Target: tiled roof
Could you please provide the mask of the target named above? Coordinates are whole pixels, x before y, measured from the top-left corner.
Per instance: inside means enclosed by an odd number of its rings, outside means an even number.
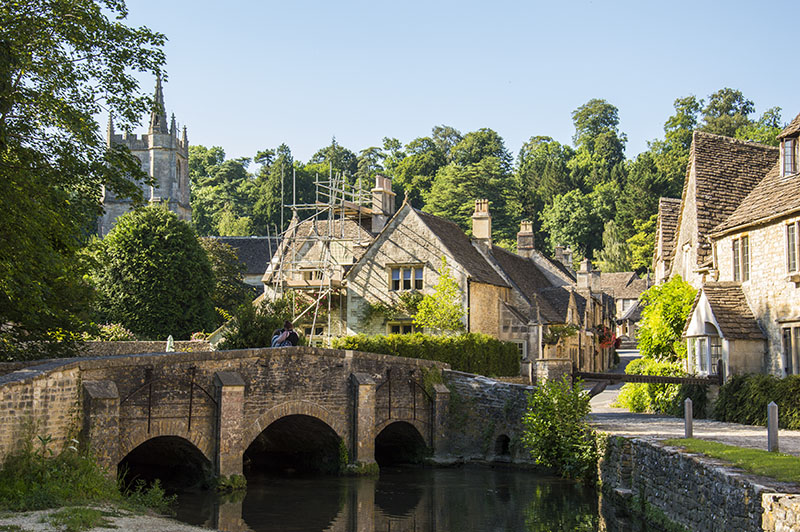
[[[637,301],[628,308],[619,319],[620,322],[626,321],[637,322],[641,319],[641,307],[639,302]]]
[[[529,301],[533,302],[535,298],[534,294],[539,290],[553,286],[541,271],[534,261],[524,257],[517,255],[497,246],[492,246],[492,256],[503,271],[518,288]]]
[[[658,224],[657,231],[658,233],[656,246],[659,240],[662,244],[662,257],[670,257],[680,212],[681,199],[663,197],[659,199]]]
[[[570,290],[563,287],[552,287],[537,291],[540,314],[545,323],[566,323],[568,314],[570,295]]]
[[[601,272],[600,281],[602,290],[617,299],[637,299],[642,292],[647,289],[647,281],[638,277],[634,272],[608,272],[610,273]]]
[[[765,339],[764,335],[757,323],[739,283],[733,282],[721,282],[717,283],[707,283],[703,285],[701,291],[697,295],[689,316],[693,314],[699,300],[701,292],[705,294],[708,300],[715,318],[720,327],[722,336],[728,339]],[[687,320],[687,324],[684,330],[685,334],[689,321]]]
[[[475,248],[470,240],[462,230],[454,222],[414,209],[424,223],[442,242],[453,257],[467,272],[472,279],[478,282],[506,287],[509,286],[479,252]]]
[[[800,173],[782,177],[780,175],[779,163],[776,163],[766,176],[742,202],[729,218],[714,229],[714,233],[720,233],[734,228],[781,217],[800,211]]]
[[[249,275],[264,274],[273,254],[277,251],[280,239],[276,237],[261,237],[263,236],[243,237],[213,236],[212,238],[220,242],[230,245],[236,252],[239,259],[245,266],[245,274]]]
[[[779,134],[777,138],[780,139],[793,135],[800,132],[800,115],[799,113],[785,129]]]
[[[696,173],[695,188],[695,197],[697,216],[698,241],[702,244],[714,229],[731,215],[743,200],[764,177],[778,159],[779,153],[778,148],[703,132],[694,131],[689,165],[694,164]],[[702,264],[712,252],[709,244],[698,248],[697,264]],[[688,178],[685,183],[682,201],[686,198]]]

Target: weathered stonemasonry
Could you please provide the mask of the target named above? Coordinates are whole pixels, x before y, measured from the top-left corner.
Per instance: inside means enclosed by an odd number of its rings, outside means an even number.
[[[789,531],[800,530],[796,517],[800,508],[800,495],[795,494],[798,486],[778,482],[747,474],[720,461],[686,452],[679,449],[648,441],[610,436],[599,464],[599,475],[604,494],[626,499],[636,507],[646,504],[657,509],[674,522],[694,531]]]
[[[449,370],[443,373],[444,380],[450,392],[447,422],[448,436],[446,444],[441,449],[440,458],[456,458],[466,460],[491,460],[495,459],[519,462],[529,462],[528,455],[520,442],[522,431],[521,419],[527,406],[527,396],[533,387],[501,382],[480,376]]]

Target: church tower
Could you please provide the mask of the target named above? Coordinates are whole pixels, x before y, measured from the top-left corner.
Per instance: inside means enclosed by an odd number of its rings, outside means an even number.
[[[168,127],[161,78],[157,77],[153,108],[151,112],[148,132],[139,136],[125,132],[118,134],[114,133],[113,120],[109,118],[107,137],[108,146],[124,143],[141,162],[142,169],[153,178],[154,184],[150,186],[140,183],[145,200],[155,203],[166,203],[169,209],[177,214],[179,219],[191,221],[190,195],[188,173],[188,140],[185,126],[179,138],[174,113]],[[101,237],[105,236],[115,224],[118,217],[132,209],[130,200],[116,198],[111,191],[103,190],[104,213],[100,219],[98,231]]]

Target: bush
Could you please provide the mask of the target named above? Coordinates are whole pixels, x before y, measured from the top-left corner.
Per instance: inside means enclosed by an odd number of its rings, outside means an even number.
[[[719,420],[744,424],[766,426],[767,420],[767,405],[774,401],[778,406],[780,428],[800,430],[800,376],[794,375],[781,379],[768,375],[738,375],[733,377],[724,385],[720,389],[720,393],[714,408],[714,417]]]
[[[566,375],[561,381],[550,380],[538,385],[528,399],[528,407],[522,419],[524,430],[522,441],[536,463],[554,469],[565,478],[578,478],[589,482],[595,478],[598,455],[596,436],[585,419],[591,408],[589,395],[584,392],[582,382],[578,381],[572,384]]]
[[[642,306],[642,317],[637,335],[640,352],[646,358],[653,358],[663,360],[677,361],[686,358],[686,345],[682,338],[682,332],[692,306],[697,290],[677,276],[665,283],[651,287],[640,296]]]
[[[97,326],[97,332],[92,334],[86,333],[84,336],[85,340],[90,341],[136,341],[137,337],[129,330],[119,323],[110,323]]]
[[[706,386],[702,385],[638,383],[626,383],[622,388],[617,399],[617,404],[633,412],[659,413],[676,416],[683,416],[683,404],[686,398],[692,398],[693,412],[695,417],[705,417],[707,401],[706,394]],[[630,362],[626,368],[626,374],[643,375],[686,376],[682,363],[661,361],[647,357],[643,357]]]
[[[376,335],[371,336],[363,335],[350,336],[334,339],[333,348],[345,349],[438,361],[447,363],[455,370],[484,375],[505,376],[515,376],[519,374],[519,353],[515,344],[498,340],[488,335],[477,333],[468,333],[451,336],[438,336],[416,333],[410,334]]]
[[[282,328],[285,320],[291,320],[290,302],[286,298],[273,301],[262,301],[258,304],[247,304],[241,305],[229,324],[223,341],[219,344],[218,349],[222,350],[251,348],[270,347],[273,333],[277,329]]]

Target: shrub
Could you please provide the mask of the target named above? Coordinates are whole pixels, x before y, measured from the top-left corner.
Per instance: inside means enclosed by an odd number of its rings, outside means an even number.
[[[774,401],[778,406],[780,428],[800,430],[800,376],[793,375],[782,379],[769,375],[738,375],[733,377],[724,385],[720,389],[720,393],[714,408],[714,417],[719,420],[744,424],[767,426],[767,405]]]
[[[85,334],[84,337],[87,341],[136,341],[137,337],[129,330],[119,323],[109,323],[98,325],[96,334]]]
[[[677,275],[666,283],[653,286],[643,293],[640,298],[643,305],[639,331],[637,335],[639,349],[644,357],[674,361],[686,359],[686,346],[681,337],[684,326],[695,298],[696,290]]]
[[[550,380],[538,385],[528,399],[528,407],[522,419],[524,430],[522,442],[529,451],[535,463],[555,469],[558,473],[567,478],[577,478],[589,481],[594,479],[598,457],[596,436],[585,419],[590,410],[590,396],[584,392],[582,382],[578,381],[572,384],[566,375],[561,381]]]
[[[519,352],[513,343],[503,342],[485,334],[469,333],[451,336],[440,336],[416,333],[410,334],[376,335],[370,336],[364,335],[348,336],[334,339],[333,348],[346,349],[385,354],[404,357],[431,360],[448,363],[455,370],[485,375],[514,376],[519,374]]]
[[[240,306],[230,323],[224,339],[217,347],[221,350],[270,347],[273,333],[277,329],[282,328],[285,320],[291,320],[290,301],[284,298],[273,301],[262,301],[257,304],[245,304]]]
[[[626,383],[622,388],[617,399],[617,404],[633,412],[640,412],[659,413],[677,416],[683,416],[683,403],[687,397],[692,399],[694,417],[705,417],[707,400],[706,395],[706,386],[700,385],[637,383]],[[642,375],[685,376],[686,374],[681,363],[660,361],[647,357],[643,357],[630,362],[626,368],[626,374]]]

